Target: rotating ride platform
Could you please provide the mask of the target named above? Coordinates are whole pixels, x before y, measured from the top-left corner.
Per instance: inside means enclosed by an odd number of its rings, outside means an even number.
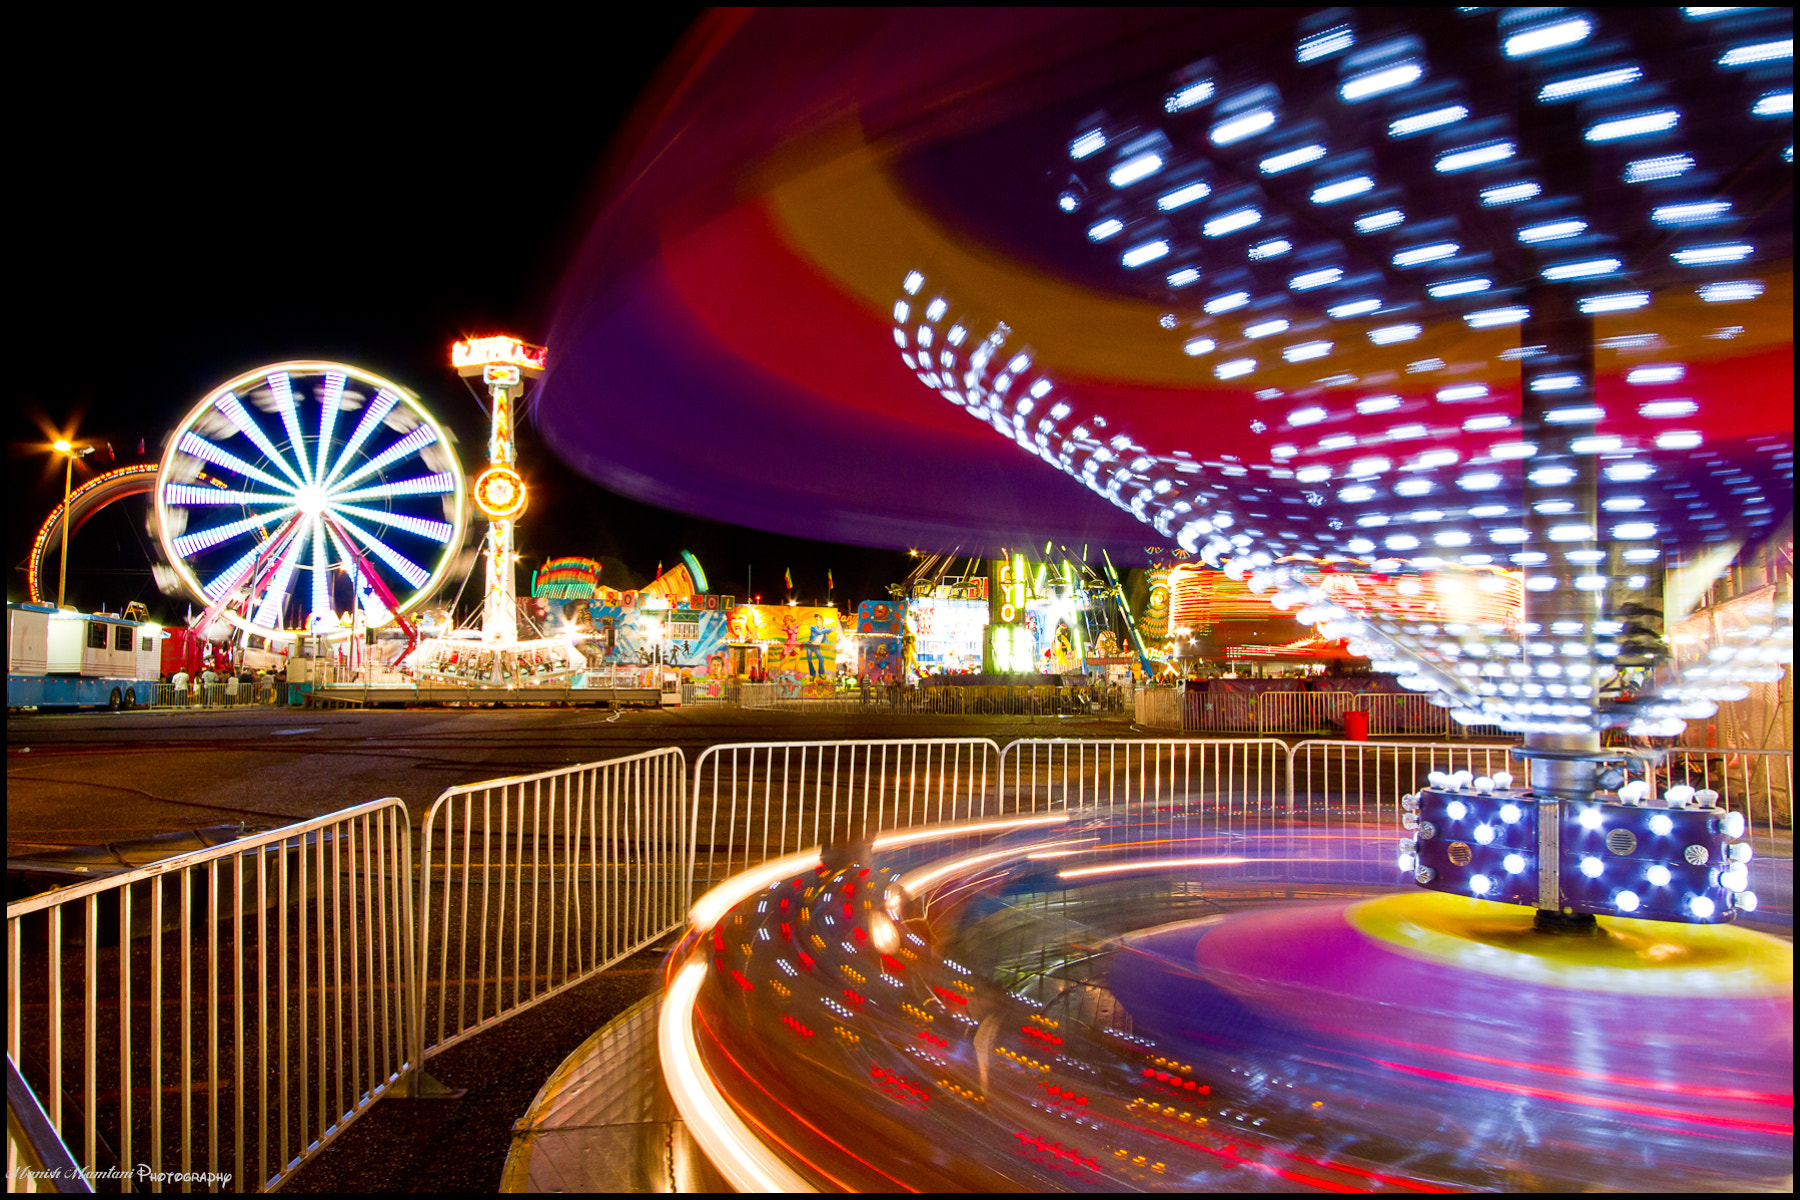
[[[1602,736],[1644,747],[1781,678],[1792,657],[1791,575],[1749,590],[1696,652],[1668,636],[1730,570],[1792,556],[1792,17],[1790,9],[1230,9],[986,14],[880,10],[821,21],[769,12],[708,18],[619,150],[621,179],[565,280],[540,418],[570,463],[605,485],[775,530],[898,546],[1126,544],[1221,571],[1469,725],[1520,735],[1521,780],[1433,775],[1378,803],[1392,823],[1320,831],[1293,818],[1232,825],[1227,797],[1185,796],[1155,809],[1031,814],[978,828],[898,831],[754,870],[703,898],[670,962],[659,1050],[672,1100],[712,1164],[740,1189],[1792,1189],[1791,855],[1757,867],[1742,819],[1702,788],[1648,788],[1644,753],[1603,750]],[[696,419],[679,479],[660,465],[668,395]],[[1427,576],[1442,594],[1518,589],[1519,608],[1412,603]],[[866,486],[866,449],[877,444],[889,474],[918,485],[893,499]],[[1326,573],[1381,580],[1378,598],[1326,586]]]

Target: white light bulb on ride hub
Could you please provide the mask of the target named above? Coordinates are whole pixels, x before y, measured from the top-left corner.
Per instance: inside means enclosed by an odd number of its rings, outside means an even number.
[[[1473,835],[1475,840],[1482,845],[1490,845],[1494,841],[1495,833],[1491,826],[1484,824],[1476,828]]]
[[[1458,821],[1463,819],[1469,811],[1467,805],[1459,800],[1451,800],[1446,807],[1446,815],[1453,821]]]
[[[1493,884],[1491,879],[1484,874],[1477,874],[1471,877],[1470,886],[1472,893],[1478,896],[1485,896],[1492,890]]]
[[[1672,873],[1666,865],[1656,864],[1648,868],[1646,872],[1646,879],[1653,887],[1667,887],[1672,880]]]
[[[1517,804],[1508,803],[1502,806],[1499,815],[1506,824],[1515,824],[1522,819],[1523,812]]]
[[[1711,919],[1716,910],[1716,906],[1710,898],[1702,895],[1695,895],[1688,902],[1689,911],[1696,919],[1703,920]]]
[[[1614,904],[1621,913],[1633,913],[1640,907],[1640,900],[1636,893],[1629,890],[1621,890],[1614,899]]]
[[[1513,783],[1513,777],[1510,772],[1502,771],[1494,774],[1492,778],[1494,787],[1500,790],[1506,790],[1511,788]]]
[[[1511,874],[1521,873],[1526,868],[1526,859],[1521,855],[1514,852],[1505,856],[1503,860],[1503,865],[1506,871]]]
[[[1742,838],[1745,834],[1747,827],[1746,819],[1741,812],[1731,812],[1726,815],[1722,823],[1723,832],[1730,838]]]
[[[1588,855],[1580,858],[1579,869],[1586,878],[1598,878],[1604,871],[1604,862],[1596,856]]]
[[[1653,835],[1660,836],[1668,836],[1673,830],[1673,820],[1664,813],[1658,813],[1651,816],[1648,823],[1648,828]]]

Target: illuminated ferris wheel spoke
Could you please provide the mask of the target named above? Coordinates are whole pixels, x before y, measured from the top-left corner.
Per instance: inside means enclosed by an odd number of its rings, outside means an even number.
[[[206,487],[191,485],[170,485],[165,492],[170,503],[186,507],[234,505],[251,506],[292,505],[295,499],[291,493],[283,495],[250,492],[214,487]]]
[[[268,383],[275,396],[276,408],[288,437],[293,459],[305,484],[312,485],[313,477],[295,398],[292,391],[290,378],[286,372],[276,372],[268,376]]]
[[[342,479],[336,486],[342,488],[347,488],[396,461],[415,454],[434,443],[438,437],[437,431],[428,426],[420,426],[407,434],[392,446],[372,458],[351,474]]]
[[[319,424],[316,464],[313,471],[313,478],[320,481],[322,486],[328,477],[326,470],[338,409],[346,383],[346,376],[341,372],[333,372],[328,375],[320,398],[321,408]]]
[[[374,625],[384,624],[391,612],[364,572],[360,563],[343,540],[334,524],[326,526],[326,530],[337,553],[351,577],[358,603],[365,613],[367,622]]]
[[[178,440],[177,448],[185,454],[231,471],[241,476],[291,493],[294,489],[291,483],[274,477],[228,451],[192,432],[187,432]]]
[[[371,553],[415,588],[422,586],[429,574],[425,569],[394,550],[340,513],[334,515],[333,524],[347,531]]]
[[[226,391],[217,398],[215,405],[232,423],[245,436],[297,487],[305,482],[289,462],[283,457],[265,431],[245,409],[237,396],[232,392]]]
[[[328,490],[329,498],[336,504],[358,500],[376,499],[406,495],[443,494],[454,490],[457,485],[454,476],[447,471],[350,491]]]
[[[271,625],[284,605],[292,584],[294,572],[306,541],[313,531],[310,523],[296,528],[280,551],[273,576],[253,619],[257,625]]]
[[[206,584],[202,590],[203,598],[210,603],[240,583],[247,572],[251,570],[262,552],[262,547],[258,545],[252,547]]]
[[[338,474],[351,462],[353,457],[373,432],[399,402],[399,398],[389,389],[384,388],[379,390],[373,400],[368,403],[351,436],[340,452],[329,474],[324,477],[323,486],[330,488],[336,483]]]
[[[316,619],[333,617],[325,539],[315,534],[312,540],[312,592],[311,615]],[[315,516],[310,522],[315,527],[323,523]]]
[[[266,525],[275,520],[282,520],[298,510],[290,503],[288,507],[270,513],[254,515],[234,522],[182,535],[173,539],[174,549],[184,558],[213,547]]]
[[[337,503],[335,499],[331,506],[333,513],[341,518],[345,514],[441,542],[447,541],[454,529],[446,522],[388,512],[356,505]]]

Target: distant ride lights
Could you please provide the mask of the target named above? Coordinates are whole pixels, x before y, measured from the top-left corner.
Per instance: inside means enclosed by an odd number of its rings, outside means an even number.
[[[1634,38],[1629,19],[1502,9],[1490,54],[1436,65],[1404,30],[1344,27],[1324,42],[1306,32],[1283,90],[1261,78],[1255,53],[1195,65],[1140,113],[1094,117],[1073,132],[1059,208],[1080,215],[1072,246],[1106,260],[1120,287],[1163,306],[1172,355],[1195,363],[1196,428],[1249,410],[1266,459],[1148,446],[1056,382],[1004,321],[978,325],[918,269],[905,275],[892,317],[901,360],[926,386],[1177,544],[1450,710],[1457,721],[1524,733],[1535,789],[1429,787],[1413,799],[1420,883],[1558,912],[1717,922],[1754,906],[1729,815],[1671,788],[1665,809],[1648,809],[1598,751],[1602,730],[1670,737],[1792,662],[1792,595],[1776,596],[1699,661],[1669,661],[1660,584],[1672,564],[1709,580],[1792,509],[1792,428],[1709,436],[1703,402],[1746,404],[1721,357],[1791,361],[1791,309],[1760,310],[1766,294],[1787,299],[1791,219],[1754,225],[1762,188],[1791,188],[1791,150],[1768,154],[1769,119],[1791,120],[1791,12],[1685,10],[1690,47],[1719,78],[1673,108],[1638,63],[1611,62]],[[1522,584],[1523,614],[1428,618],[1326,589],[1313,559],[1395,577],[1427,570],[1472,589],[1502,569]],[[1746,403],[1784,412],[1788,389]],[[1675,141],[1700,128],[1710,136],[1680,155]],[[1313,93],[1292,81],[1336,67]]]
[[[474,506],[489,522],[484,544],[485,578],[480,628],[431,639],[421,644],[410,664],[417,678],[443,683],[511,688],[563,682],[586,667],[586,660],[566,636],[520,640],[515,570],[517,522],[528,506],[528,486],[516,468],[514,403],[523,399],[528,380],[542,376],[547,351],[506,335],[461,340],[452,346],[451,363],[462,377],[480,377],[488,392],[490,420],[487,466],[476,476],[470,492]]]

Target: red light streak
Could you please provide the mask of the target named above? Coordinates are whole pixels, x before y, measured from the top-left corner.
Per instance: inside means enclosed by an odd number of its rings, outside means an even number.
[[[1652,1080],[1481,1055],[1448,1048],[1427,1046],[1403,1040],[1359,1033],[1363,1039],[1441,1056],[1452,1056],[1486,1064],[1502,1066],[1538,1073],[1564,1076],[1627,1087],[1766,1104],[1792,1109],[1792,1094],[1759,1092],[1742,1089],[1708,1087],[1687,1081],[1679,1082]]]
[[[778,1107],[817,1136],[850,1158],[892,1182],[898,1189],[913,1192],[917,1190],[854,1153],[782,1102],[748,1072],[729,1051],[704,1017],[696,1008],[695,1016],[702,1030],[734,1069]],[[754,1125],[765,1136],[793,1157],[842,1190],[853,1190],[849,1183],[836,1177],[797,1151],[736,1100],[721,1086],[719,1092],[742,1119]]]
[[[1372,1058],[1366,1060],[1397,1072],[1418,1077],[1462,1084],[1512,1094],[1557,1101],[1679,1122],[1688,1122],[1746,1131],[1792,1136],[1793,1123],[1765,1122],[1718,1116],[1550,1089],[1483,1079],[1477,1077],[1438,1071]]]

